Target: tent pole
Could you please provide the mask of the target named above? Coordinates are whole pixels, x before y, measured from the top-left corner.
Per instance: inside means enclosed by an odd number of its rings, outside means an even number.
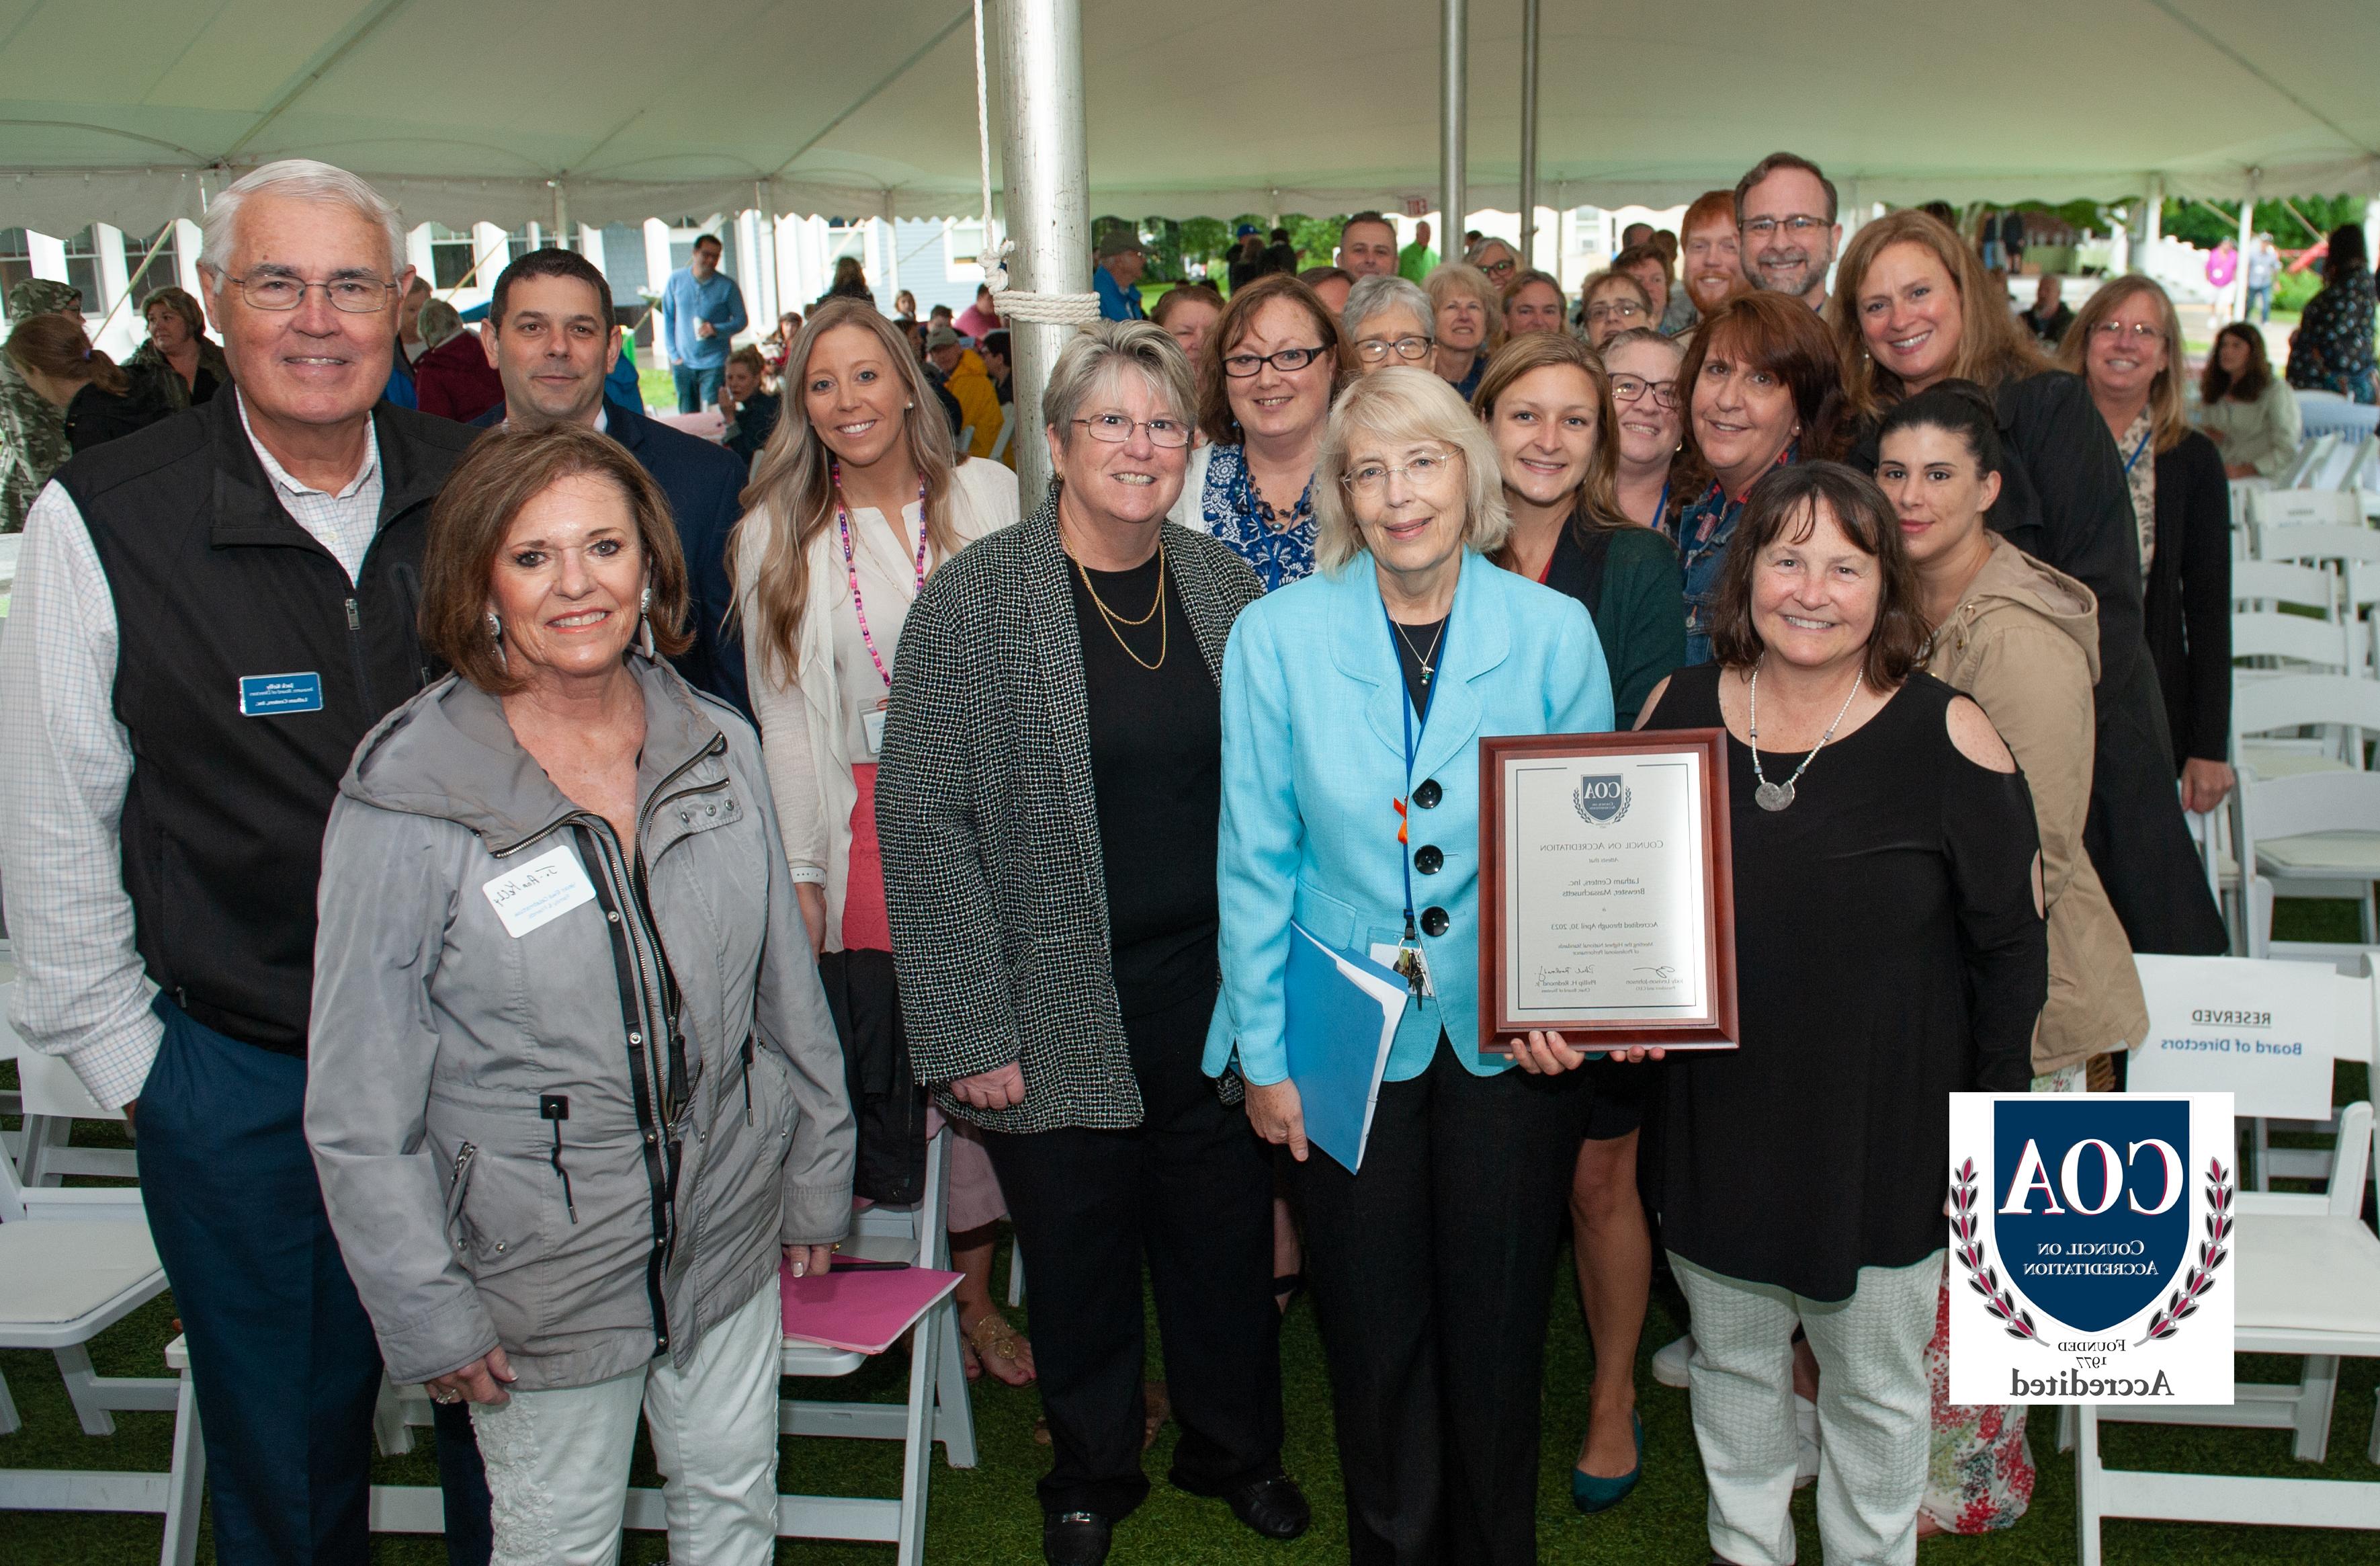
[[[1441,0],[1442,21],[1441,133],[1441,213],[1445,231],[1440,251],[1450,261],[1463,257],[1466,218],[1465,175],[1465,132],[1467,74],[1467,0]]]
[[[1003,91],[1002,151],[1008,237],[1014,249],[1008,265],[1013,285],[1020,290],[1046,294],[1084,294],[1091,292],[1086,119],[1083,84],[1080,0],[997,0]],[[1035,507],[1049,487],[1050,466],[1043,434],[1042,395],[1056,358],[1075,329],[1064,324],[1017,322],[1011,326],[1014,356],[1014,408],[1019,430],[1012,443],[1025,504]]]
[[[563,180],[557,179],[551,182],[553,191],[553,245],[558,248],[575,250],[579,248],[576,242],[576,235],[570,225],[569,207],[566,188]]]
[[[1537,175],[1538,75],[1540,42],[1540,0],[1524,0],[1523,21],[1523,70],[1521,98],[1521,139],[1519,181],[1520,251],[1523,269],[1534,269]]]
[[[2147,179],[2136,228],[2138,244],[2131,259],[2130,270],[2135,273],[2146,273],[2161,234],[2165,181],[2161,174],[2151,174]]]

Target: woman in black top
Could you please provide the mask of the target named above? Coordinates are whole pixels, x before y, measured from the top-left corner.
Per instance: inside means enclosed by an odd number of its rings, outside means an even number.
[[[1602,649],[1613,693],[1615,728],[1629,727],[1654,685],[1686,662],[1682,577],[1675,547],[1660,534],[1621,515],[1614,484],[1621,447],[1609,381],[1597,356],[1568,334],[1532,332],[1513,338],[1491,357],[1472,400],[1497,449],[1512,530],[1491,558],[1507,569],[1568,594],[1587,609]],[[1615,1062],[1593,1068],[1592,1100],[1570,1194],[1577,1271],[1595,1351],[1596,1380],[1589,1426],[1572,1482],[1574,1505],[1588,1512],[1605,1510],[1629,1494],[1642,1470],[1633,1432],[1635,1350],[1647,1304],[1652,1265],[1651,1243],[1635,1177],[1646,1071]]]
[[[1714,629],[1716,662],[1681,671],[1654,694],[1642,728],[1727,728],[1742,1049],[1670,1057],[1649,1124],[1647,1167],[1673,1269],[1694,1309],[1693,1411],[1710,1486],[1709,1540],[1720,1560],[1793,1559],[1791,1332],[1801,1325],[1822,1370],[1817,1408],[1824,1450],[1816,1511],[1827,1560],[1909,1560],[1926,1474],[1930,1390],[1922,1369],[1941,1275],[1949,1147],[1945,1095],[1961,1090],[2026,1091],[2032,1030],[2048,991],[2046,928],[2034,895],[2037,830],[2024,780],[1982,710],[1921,671],[1922,601],[1891,504],[1869,479],[1834,462],[1779,468],[1754,486],[1727,561]]]
[[[2181,382],[2185,359],[2180,324],[2172,300],[2154,279],[2137,275],[2111,280],[2091,295],[2060,352],[2061,366],[2082,376],[2122,457],[2143,553],[2145,637],[2163,699],[2184,808],[2207,813],[2218,807],[2235,782],[2228,761],[2232,687],[2230,498],[2223,460],[2212,441],[2185,422]]]
[[[19,322],[7,338],[5,351],[37,395],[65,411],[65,431],[70,450],[78,454],[135,431],[168,416],[174,409],[162,386],[149,374],[133,375],[91,346],[77,316],[60,313],[31,316]]]
[[[1178,345],[1154,323],[1103,322],[1082,329],[1061,354],[1044,399],[1055,483],[1035,516],[969,548],[930,577],[904,624],[876,793],[888,899],[913,1067],[947,1115],[980,1125],[1033,1277],[1035,1354],[1055,1462],[1039,1486],[1047,1560],[1091,1566],[1106,1558],[1112,1525],[1145,1498],[1142,1266],[1151,1277],[1181,1435],[1170,1476],[1178,1488],[1223,1499],[1248,1527],[1275,1539],[1304,1532],[1309,1509],[1279,1465],[1282,1435],[1269,1160],[1236,1107],[1238,1082],[1209,1083],[1200,1059],[1217,993],[1220,671],[1232,622],[1261,591],[1254,574],[1224,544],[1164,522],[1183,483],[1195,410],[1188,365]]]
[[[2185,824],[2172,772],[2173,747],[2143,632],[2141,550],[2121,458],[2081,377],[2049,369],[1994,290],[1972,246],[1924,212],[1902,210],[1863,226],[1844,249],[1828,312],[1844,366],[1846,401],[1857,423],[1849,462],[1870,472],[1877,462],[1876,429],[1887,407],[1952,377],[1973,381],[1995,395],[2002,436],[2001,493],[1987,517],[1991,528],[2034,557],[2082,581],[2097,598],[2101,671],[2096,691],[2097,733],[2087,847],[2135,952],[2211,955],[2228,950],[2228,939]]]

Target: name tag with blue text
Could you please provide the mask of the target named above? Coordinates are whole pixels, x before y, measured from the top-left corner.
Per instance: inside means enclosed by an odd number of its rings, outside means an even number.
[[[270,716],[318,711],[323,708],[322,681],[318,672],[244,676],[239,679],[239,703],[242,715],[250,717]]]

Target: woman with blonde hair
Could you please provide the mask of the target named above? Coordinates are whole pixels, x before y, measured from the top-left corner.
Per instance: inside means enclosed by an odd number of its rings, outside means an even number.
[[[1487,358],[1503,339],[1503,318],[1496,285],[1479,267],[1451,262],[1436,268],[1426,278],[1422,286],[1432,306],[1435,352],[1431,367],[1466,401],[1476,386]]]
[[[2104,285],[2085,302],[2059,353],[2060,367],[2083,377],[2121,455],[2140,540],[2147,643],[2162,696],[2186,810],[2213,811],[2229,792],[2231,563],[2228,480],[2213,442],[2187,423],[2182,382],[2186,370],[2181,329],[2172,301],[2160,285],[2145,276],[2125,276]]]
[[[2181,816],[2171,771],[2173,748],[2143,631],[2140,540],[2119,455],[2082,378],[2049,368],[1993,285],[1974,249],[1948,226],[1922,211],[1900,211],[1863,225],[1843,250],[1826,314],[1843,364],[1846,396],[1856,426],[1851,463],[1872,472],[1877,460],[1876,431],[1885,412],[1909,395],[1952,378],[1974,382],[1993,398],[2002,438],[1999,494],[1989,514],[1990,527],[2025,552],[2085,584],[2097,600],[2100,667],[2092,813],[2085,842],[2137,953],[2220,953],[2228,941]]]
[[[1512,531],[1495,443],[1439,376],[1394,367],[1353,382],[1330,417],[1318,479],[1318,573],[1250,604],[1235,624],[1223,665],[1220,883],[1222,995],[1205,1045],[1208,1074],[1245,1083],[1248,1119],[1264,1140],[1290,1147],[1306,1224],[1306,1271],[1331,1377],[1352,1558],[1360,1562],[1534,1562],[1540,1385],[1552,1269],[1568,1181],[1591,1104],[1579,1051],[1548,1033],[1512,1039],[1510,1057],[1479,1050],[1478,736],[1603,731],[1611,723],[1609,675],[1591,624],[1576,602],[1491,564]],[[1284,1043],[1284,976],[1292,943],[1308,936],[1332,949],[1393,963],[1415,988],[1391,1047],[1359,1172],[1310,1149]]]
[[[861,1137],[856,1193],[892,1203],[915,1199],[929,1112],[909,1074],[905,1030],[899,1011],[873,792],[892,672],[907,609],[934,570],[975,539],[1017,520],[1016,477],[999,463],[954,457],[948,427],[903,335],[865,299],[832,297],[814,310],[788,351],[780,413],[742,497],[747,510],[729,546],[753,703],[795,889],[844,1049]],[[961,1285],[962,1330],[973,1360],[1012,1385],[1033,1379],[1031,1351],[994,1305],[989,1289],[994,1222],[1004,1213],[997,1184],[978,1145],[954,1140],[949,1220]]]

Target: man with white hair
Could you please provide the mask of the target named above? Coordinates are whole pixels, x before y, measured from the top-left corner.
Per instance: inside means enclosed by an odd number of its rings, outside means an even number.
[[[0,875],[18,975],[12,1021],[30,1047],[66,1059],[92,1095],[132,1123],[147,1214],[188,1340],[203,1421],[217,1559],[244,1562],[358,1562],[368,1556],[369,1461],[381,1354],[328,1223],[303,1127],[320,841],[338,783],[360,738],[432,674],[415,625],[431,500],[477,431],[383,403],[410,269],[396,212],[361,179],[328,164],[294,159],[257,168],[216,197],[203,225],[202,286],[237,382],[236,392],[71,459],[37,498],[27,526],[0,662]]]

